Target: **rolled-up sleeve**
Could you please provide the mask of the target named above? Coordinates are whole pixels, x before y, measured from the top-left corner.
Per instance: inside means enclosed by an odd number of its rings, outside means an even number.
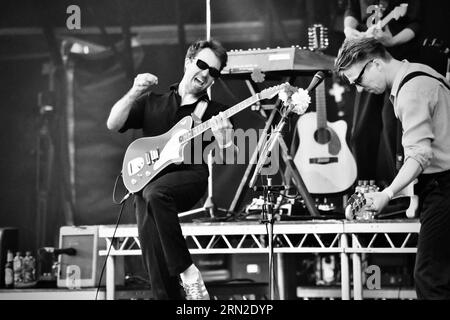
[[[409,23],[405,27],[408,28],[412,30],[416,35],[419,33],[421,24],[422,22],[423,9],[423,5],[421,0],[414,0],[409,2],[407,11],[407,15]]]
[[[405,156],[405,162],[408,158],[412,158],[420,164],[423,170],[429,166],[433,155],[431,144],[434,139],[432,118],[435,104],[433,100],[436,96],[436,90],[426,86],[417,86],[424,83],[418,79],[413,79],[403,87],[396,103],[400,120],[402,123],[403,133],[402,140]]]
[[[146,102],[150,94],[148,91],[147,93],[145,93],[139,97],[134,101],[129,113],[128,117],[123,126],[119,130],[120,134],[128,130],[129,129],[140,129],[143,127],[144,113]]]

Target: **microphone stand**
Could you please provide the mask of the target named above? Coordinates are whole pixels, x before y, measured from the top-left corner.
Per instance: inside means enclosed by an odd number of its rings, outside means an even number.
[[[288,115],[291,110],[286,110],[282,115],[279,122],[264,145],[253,175],[248,187],[253,188],[256,182],[257,176],[261,174],[261,171],[276,143],[278,142],[282,152],[282,156],[287,166],[291,171],[293,175],[292,180],[293,178],[294,183],[305,202],[306,207],[312,216],[319,216],[319,213],[310,194],[309,193],[289,153],[287,146],[282,137],[282,131],[285,126],[288,119]],[[273,231],[275,219],[274,218],[274,205],[273,194],[271,188],[271,178],[268,178],[267,193],[263,207],[261,223],[265,223],[268,227],[269,263],[269,299],[273,300],[275,295],[273,261]],[[264,215],[266,207],[267,211],[267,217]]]

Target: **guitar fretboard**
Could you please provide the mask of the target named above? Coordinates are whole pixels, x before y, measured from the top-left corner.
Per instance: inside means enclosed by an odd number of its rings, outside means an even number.
[[[317,123],[317,127],[320,128],[326,128],[327,126],[327,113],[326,106],[325,85],[325,81],[323,81],[316,89],[316,103]]]
[[[259,93],[246,99],[230,108],[223,112],[225,117],[227,119],[246,108],[252,105],[261,99]],[[191,139],[192,139],[201,134],[207,130],[211,128],[212,121],[211,119],[204,122],[193,128],[181,136],[180,143],[184,143]]]

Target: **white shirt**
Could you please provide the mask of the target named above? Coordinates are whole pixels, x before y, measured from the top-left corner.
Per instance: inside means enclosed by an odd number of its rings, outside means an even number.
[[[395,79],[391,90],[390,99],[393,104],[395,113],[401,122],[403,131],[402,140],[405,156],[405,161],[410,157],[418,161],[422,168],[424,173],[433,173],[445,171],[450,169],[450,90],[445,87],[440,81],[427,76],[421,76],[415,77],[404,84],[397,97],[398,87],[403,78],[408,74],[415,71],[422,71],[446,81],[443,76],[430,67],[422,64],[414,63],[410,63],[404,59],[402,66]]]

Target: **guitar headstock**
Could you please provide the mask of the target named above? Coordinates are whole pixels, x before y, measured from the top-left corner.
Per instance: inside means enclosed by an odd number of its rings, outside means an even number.
[[[259,91],[260,100],[266,99],[270,99],[277,95],[280,91],[288,87],[293,87],[288,83],[287,82],[282,84],[274,86],[264,89],[260,92]]]
[[[351,220],[355,219],[355,218],[361,210],[366,204],[366,198],[365,198],[363,193],[357,192],[356,191],[348,200],[347,205],[345,209],[345,215],[346,219]]]
[[[345,210],[345,216],[348,220],[352,220],[356,218],[361,218],[364,212],[363,210],[366,203],[366,199],[364,195],[366,193],[375,192],[379,192],[379,187],[376,185],[374,180],[366,181],[368,180],[359,180],[356,188],[355,189],[355,193],[348,199],[347,204]]]
[[[400,18],[406,15],[407,10],[408,6],[408,4],[407,3],[403,3],[393,9],[393,15],[394,19],[398,20]]]
[[[320,50],[325,50],[328,48],[329,44],[328,33],[328,29],[321,24],[314,24],[314,25],[308,28],[308,44],[309,49],[314,51],[317,50],[322,51]]]

